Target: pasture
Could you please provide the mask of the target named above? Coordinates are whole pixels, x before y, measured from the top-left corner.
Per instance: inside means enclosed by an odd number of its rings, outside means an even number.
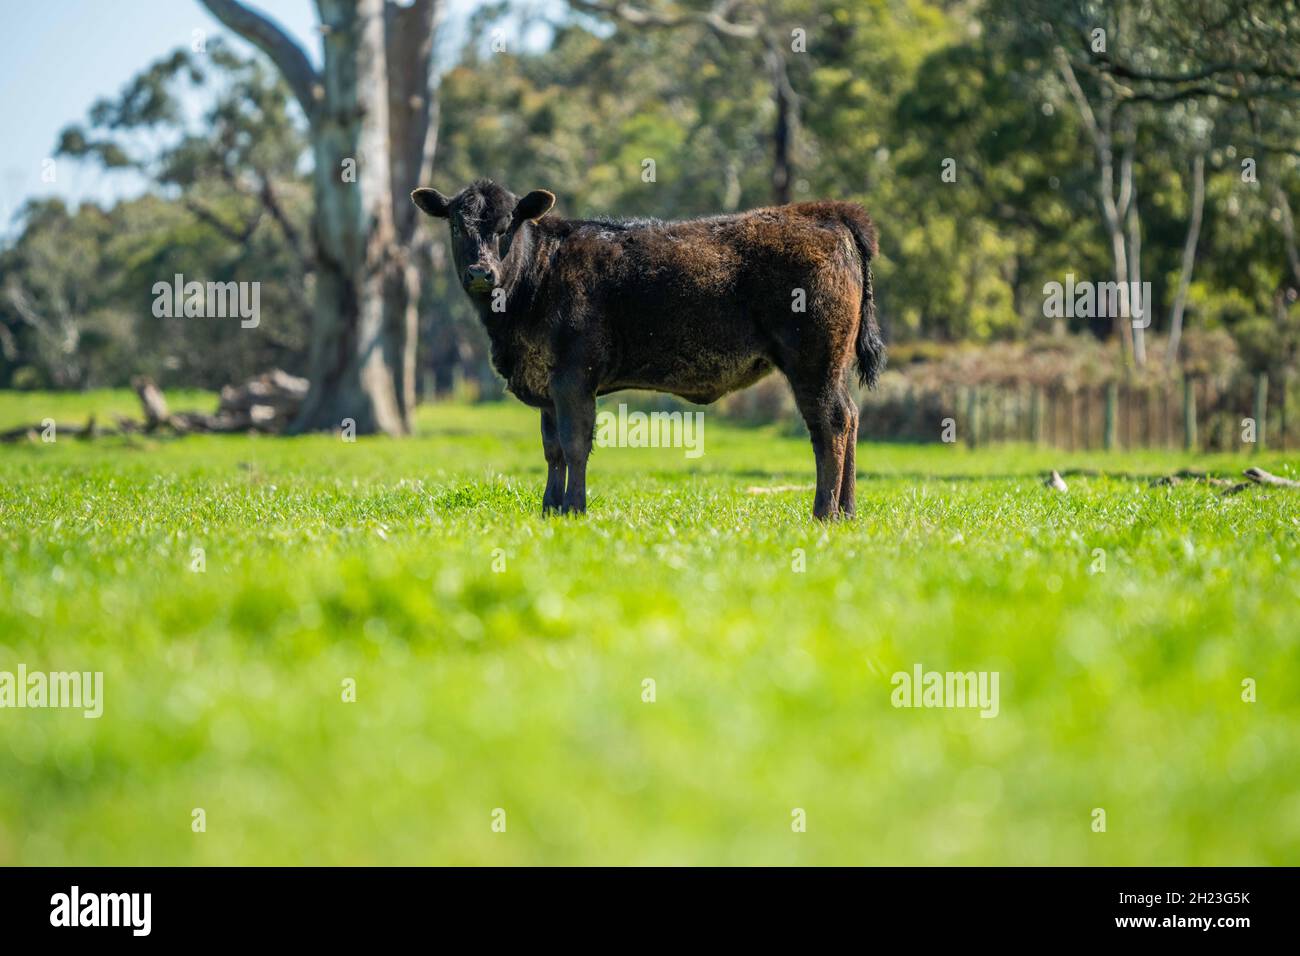
[[[1249,463],[1298,478],[1300,454],[1067,453],[1023,447],[860,445],[857,521],[823,526],[810,520],[814,460],[806,438],[729,426],[706,413],[705,454],[689,460],[680,449],[595,449],[585,518],[542,518],[543,463],[535,414],[513,404],[423,406],[413,439],[226,436],[77,439],[0,446],[0,670],[103,671],[104,716],[54,709],[0,709],[0,864],[1300,864],[1300,491],[1252,488],[1232,496],[1198,483],[1152,488],[1147,479],[1190,466],[1237,476]],[[914,669],[1000,674],[999,712],[893,707],[891,675]],[[135,405],[129,393],[62,396],[3,393],[0,426]],[[1042,487],[1049,468],[1066,474],[1068,494]]]

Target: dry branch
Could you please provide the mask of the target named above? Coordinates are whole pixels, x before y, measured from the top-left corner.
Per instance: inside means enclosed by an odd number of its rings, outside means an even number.
[[[225,433],[256,431],[271,433],[284,433],[298,413],[308,392],[309,381],[275,368],[238,386],[222,387],[219,406],[215,414],[196,412],[171,412],[161,389],[148,377],[138,377],[132,380],[132,386],[141,402],[143,422],[116,416],[116,429],[102,429],[97,426],[93,414],[84,426],[54,423],[55,434],[91,438],[103,435],[151,434],[163,429],[179,434],[198,432]],[[40,441],[45,425],[36,424],[16,427],[0,433],[0,444],[26,440]]]
[[[1257,467],[1252,467],[1244,470],[1244,475],[1255,483],[1281,487],[1300,488],[1300,481],[1293,480],[1276,476]]]

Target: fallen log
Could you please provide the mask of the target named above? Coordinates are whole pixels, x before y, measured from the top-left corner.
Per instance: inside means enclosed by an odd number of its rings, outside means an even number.
[[[106,435],[152,434],[165,429],[177,434],[200,433],[229,433],[255,431],[275,434],[286,431],[295,419],[309,390],[309,381],[276,368],[240,384],[224,386],[221,390],[218,408],[214,414],[192,411],[172,412],[161,389],[148,377],[138,376],[130,382],[142,406],[143,422],[116,416],[116,429],[99,428],[93,414],[85,426],[54,423],[54,435],[90,438]],[[0,444],[26,440],[39,441],[48,425],[42,423],[15,427],[0,433]]]
[[[1228,479],[1211,476],[1205,473],[1189,472],[1184,471],[1170,475],[1156,478],[1150,482],[1151,487],[1170,486],[1177,486],[1187,481],[1194,483],[1202,483],[1217,487],[1231,487],[1235,483]]]
[[[95,415],[91,414],[84,426],[67,423],[58,423],[47,420],[37,424],[22,425],[0,432],[0,443],[12,443],[24,440],[35,442],[43,441],[46,433],[52,427],[53,441],[62,436],[84,438],[93,438],[105,434],[113,434],[112,430],[101,429],[97,424]]]
[[[172,417],[162,392],[152,380],[146,377],[138,376],[132,379],[132,386],[140,400],[145,417],[145,431],[153,431],[163,425],[170,425]]]
[[[226,386],[222,388],[217,416],[233,422],[238,422],[261,431],[281,432],[287,429],[297,415],[308,392],[309,384],[307,379],[293,376],[279,369],[274,369],[238,386]]]
[[[1243,473],[1247,478],[1256,483],[1279,487],[1300,488],[1300,481],[1279,477],[1257,467],[1247,468]]]

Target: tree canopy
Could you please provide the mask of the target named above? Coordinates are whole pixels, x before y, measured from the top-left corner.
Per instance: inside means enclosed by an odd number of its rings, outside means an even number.
[[[454,62],[436,63],[436,152],[428,163],[430,183],[448,192],[486,175],[521,193],[543,187],[559,196],[556,214],[685,217],[825,197],[861,201],[879,223],[882,256],[877,285],[882,321],[894,343],[992,342],[1074,332],[1122,341],[1129,363],[1177,362],[1177,355],[1147,354],[1143,330],[1123,321],[1048,314],[1043,288],[1066,278],[1149,282],[1153,295],[1149,332],[1224,330],[1253,368],[1293,368],[1300,339],[1300,268],[1293,214],[1300,188],[1300,12],[1281,0],[1244,7],[1226,0],[1084,2],[985,0],[972,4],[903,0],[720,0],[615,2],[573,0],[542,45],[520,48],[509,27],[529,11],[504,2],[479,8]],[[108,210],[37,201],[22,212],[21,229],[0,255],[0,385],[113,385],[141,370],[181,384],[215,385],[277,365],[304,373],[320,264],[313,229],[313,151],[301,80],[259,51],[246,57],[219,42],[165,56],[65,130],[57,147],[64,157],[141,172],[153,188]],[[420,388],[440,390],[465,377],[493,389],[482,334],[446,268],[445,235],[420,223],[408,246],[417,262]],[[176,271],[218,279],[258,274],[271,301],[257,336],[232,336],[217,326],[154,318],[146,307],[151,283]]]

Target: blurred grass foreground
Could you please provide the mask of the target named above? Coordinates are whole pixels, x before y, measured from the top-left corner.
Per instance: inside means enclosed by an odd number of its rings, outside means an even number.
[[[0,864],[1294,864],[1300,861],[1300,683],[1295,652],[1300,494],[1256,487],[1232,496],[1197,482],[1152,488],[1144,479],[1189,465],[1237,474],[1244,459],[1149,452],[1110,455],[1009,448],[862,445],[858,521],[824,528],[809,521],[812,457],[805,440],[708,420],[707,454],[691,461],[678,449],[598,449],[593,459],[591,514],[581,521],[541,517],[542,461],[534,416],[516,405],[424,407],[411,440],[216,436],[24,442],[0,450],[0,670],[103,672],[103,717],[53,708],[0,710]],[[915,669],[999,674],[999,713],[985,720],[976,709],[894,707],[892,675]],[[27,421],[40,395],[0,398],[4,420]],[[1259,464],[1296,478],[1297,457],[1266,453]],[[1048,468],[1066,471],[1068,494],[1041,485]],[[130,408],[130,394],[91,395]]]

